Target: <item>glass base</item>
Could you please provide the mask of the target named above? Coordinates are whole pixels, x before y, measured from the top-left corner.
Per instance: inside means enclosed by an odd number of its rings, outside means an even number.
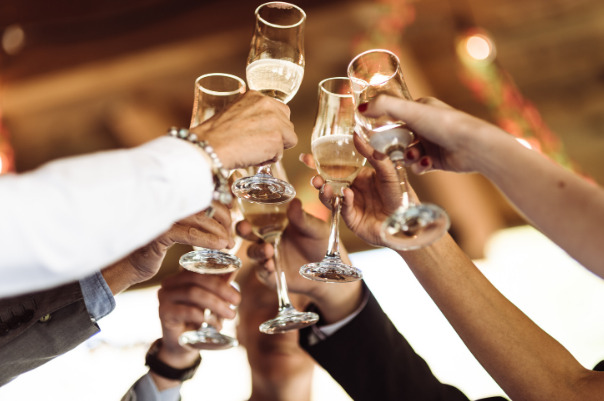
[[[237,257],[221,251],[209,249],[199,249],[187,253],[181,256],[179,260],[180,265],[184,268],[191,271],[202,274],[223,274],[233,272],[237,270],[241,267],[241,260]]]
[[[222,350],[232,348],[238,345],[238,342],[235,338],[222,334],[213,327],[209,326],[196,331],[183,332],[179,338],[179,345],[201,350]]]
[[[283,203],[289,201],[295,197],[296,192],[293,186],[287,182],[279,179],[267,174],[256,174],[256,175],[240,178],[232,186],[232,190],[235,195],[241,198],[246,199],[252,202],[261,203]]]
[[[417,249],[430,244],[439,239],[446,233],[450,226],[450,221],[448,216],[442,208],[432,204],[423,203],[421,204],[412,206],[406,209],[400,208],[383,223],[381,234],[381,238],[389,247],[399,250],[410,250]]]
[[[344,283],[356,281],[362,279],[362,273],[360,269],[346,264],[338,257],[330,256],[326,256],[321,262],[315,263],[310,263],[302,266],[299,272],[302,276],[308,279],[318,281],[334,283]]]
[[[315,324],[319,319],[318,313],[310,312],[301,312],[291,307],[280,310],[278,316],[263,323],[259,327],[260,331],[267,334],[275,334],[282,333],[294,330],[298,330]]]

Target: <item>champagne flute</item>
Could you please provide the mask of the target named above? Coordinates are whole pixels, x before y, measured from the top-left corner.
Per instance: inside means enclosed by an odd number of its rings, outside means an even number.
[[[245,92],[246,88],[245,82],[240,78],[233,75],[221,73],[210,73],[198,77],[195,82],[195,92],[193,110],[190,127],[194,127],[221,111],[238,98]],[[185,269],[202,274],[215,274],[224,275],[226,280],[230,279],[232,273],[241,267],[241,260],[234,255],[241,243],[240,237],[236,237],[235,247],[230,249],[218,250],[194,247],[194,250],[181,256],[179,263]],[[209,309],[205,309],[204,314],[204,321],[199,329],[182,333],[179,339],[180,344],[197,349],[213,350],[230,348],[237,345],[237,340],[218,331],[213,323],[217,318]],[[233,223],[233,232],[235,221],[242,219],[238,208],[234,207],[231,211]]]
[[[327,253],[321,262],[305,264],[300,269],[300,274],[306,278],[318,281],[341,283],[355,281],[362,278],[362,273],[358,268],[348,265],[341,260],[339,249],[339,218],[343,193],[343,189],[347,188],[357,175],[366,160],[356,149],[353,142],[355,125],[353,100],[349,79],[344,77],[326,78],[319,83],[319,103],[314,127],[312,132],[311,143],[312,153],[318,170],[321,175],[334,189],[335,195],[332,201],[332,211],[330,235]]]
[[[263,323],[259,327],[260,331],[267,334],[273,334],[296,330],[315,324],[319,320],[319,316],[313,312],[301,312],[295,309],[289,298],[285,274],[282,270],[280,262],[280,242],[282,234],[288,224],[287,213],[288,201],[277,203],[262,203],[252,202],[244,198],[237,198],[243,213],[252,226],[252,231],[266,242],[272,244],[274,249],[273,261],[275,266],[275,271],[278,301],[278,313],[276,317]]]
[[[397,121],[386,114],[377,118],[368,118],[357,112],[355,116],[361,134],[375,150],[387,155],[394,164],[401,184],[401,204],[394,213],[384,221],[381,232],[382,240],[390,247],[400,250],[417,249],[430,244],[443,236],[450,226],[450,220],[445,211],[436,205],[424,203],[415,203],[410,196],[407,175],[404,163],[404,152],[407,146],[415,140],[415,136],[402,121]],[[404,80],[398,57],[390,51],[379,49],[373,49],[357,55],[348,65],[348,73],[356,106],[365,103],[382,94],[413,100]]]
[[[260,5],[255,11],[256,21],[247,61],[246,76],[249,87],[262,93],[286,103],[290,101],[299,89],[304,73],[304,27],[306,16],[303,10],[295,5],[283,2],[271,2]],[[232,189],[236,196],[263,203],[279,203],[288,201],[294,198],[296,193],[294,187],[290,184],[273,176],[269,163],[258,168],[255,174],[237,181]]]

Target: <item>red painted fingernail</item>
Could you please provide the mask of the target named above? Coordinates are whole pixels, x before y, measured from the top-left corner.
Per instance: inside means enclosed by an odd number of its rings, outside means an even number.
[[[361,103],[357,108],[358,111],[361,112],[361,113],[366,111],[368,107],[368,103]]]
[[[425,157],[420,160],[420,162],[421,166],[426,167],[428,167],[430,164],[430,162],[428,158]]]

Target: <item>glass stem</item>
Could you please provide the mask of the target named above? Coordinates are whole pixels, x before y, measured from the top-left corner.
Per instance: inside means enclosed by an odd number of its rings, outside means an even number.
[[[277,235],[273,242],[274,252],[274,257],[273,257],[275,268],[276,283],[278,296],[279,306],[279,311],[285,309],[292,308],[291,302],[288,295],[288,290],[285,275],[281,268],[280,257],[280,252],[279,247],[281,240],[281,235]]]
[[[203,321],[199,329],[206,329],[211,326],[209,322],[210,319],[212,315],[212,313],[210,309],[206,308],[204,311],[204,323]]]
[[[403,159],[393,159],[393,161],[397,174],[399,182],[401,189],[401,208],[405,209],[409,208],[413,204],[410,198],[410,194],[407,174]]]
[[[265,164],[267,165],[260,166],[256,174],[272,175],[272,173],[270,164]]]
[[[326,256],[333,258],[340,258],[339,249],[339,222],[342,199],[343,196],[337,195],[333,197],[332,204],[332,211],[330,233],[327,252]]]

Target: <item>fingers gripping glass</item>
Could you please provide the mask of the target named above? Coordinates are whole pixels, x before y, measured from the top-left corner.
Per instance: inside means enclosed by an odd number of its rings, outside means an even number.
[[[249,221],[255,234],[274,247],[274,258],[275,272],[278,300],[278,313],[276,317],[261,324],[259,328],[262,333],[273,334],[296,330],[315,324],[320,317],[314,312],[300,312],[293,307],[289,298],[285,274],[282,270],[280,259],[280,242],[282,234],[288,223],[287,216],[287,202],[276,204],[266,204],[252,202],[239,198],[239,202],[245,218]]]
[[[355,124],[353,99],[348,78],[337,77],[323,80],[319,84],[319,103],[314,127],[312,132],[311,143],[312,153],[319,173],[334,189],[335,195],[332,201],[332,213],[330,235],[327,253],[322,261],[305,265],[300,268],[300,274],[306,278],[318,281],[341,283],[355,281],[362,278],[362,273],[358,268],[348,265],[341,260],[339,249],[339,218],[344,189],[350,185],[364,164],[366,160],[356,149],[353,142]]]
[[[303,10],[292,4],[281,2],[269,2],[261,5],[255,10],[256,22],[247,62],[246,75],[249,88],[286,103],[290,101],[299,89],[304,73],[304,27],[306,15]],[[233,187],[233,191],[236,196],[263,203],[279,203],[293,199],[296,193],[294,187],[290,184],[273,176],[270,165],[265,165],[258,168],[256,174],[238,180]]]
[[[450,220],[444,210],[434,204],[416,203],[410,197],[407,175],[404,163],[404,152],[407,146],[414,141],[414,135],[402,121],[397,121],[386,115],[375,118],[368,118],[359,113],[355,113],[360,133],[369,144],[376,150],[387,155],[394,164],[401,184],[401,203],[397,210],[384,221],[381,231],[382,240],[389,246],[395,249],[404,250],[416,249],[429,244],[442,237],[450,226]],[[388,50],[376,49],[364,52],[355,57],[348,66],[348,73],[356,106],[365,103],[382,94],[413,100],[404,81],[398,58]]]
[[[245,82],[238,77],[229,74],[213,73],[199,76],[195,82],[195,92],[193,110],[191,121],[191,128],[200,124],[225,108],[240,97],[246,90]],[[236,246],[230,249],[220,250],[197,248],[190,252],[181,256],[179,261],[181,266],[186,269],[201,274],[219,274],[228,275],[241,267],[241,261],[235,254],[241,242],[236,240]],[[204,314],[204,322],[198,330],[185,332],[180,336],[179,341],[181,345],[185,345],[197,349],[226,349],[237,345],[237,340],[218,331],[212,323],[218,319],[208,308]],[[233,224],[239,219],[238,208],[232,208],[231,212]]]

